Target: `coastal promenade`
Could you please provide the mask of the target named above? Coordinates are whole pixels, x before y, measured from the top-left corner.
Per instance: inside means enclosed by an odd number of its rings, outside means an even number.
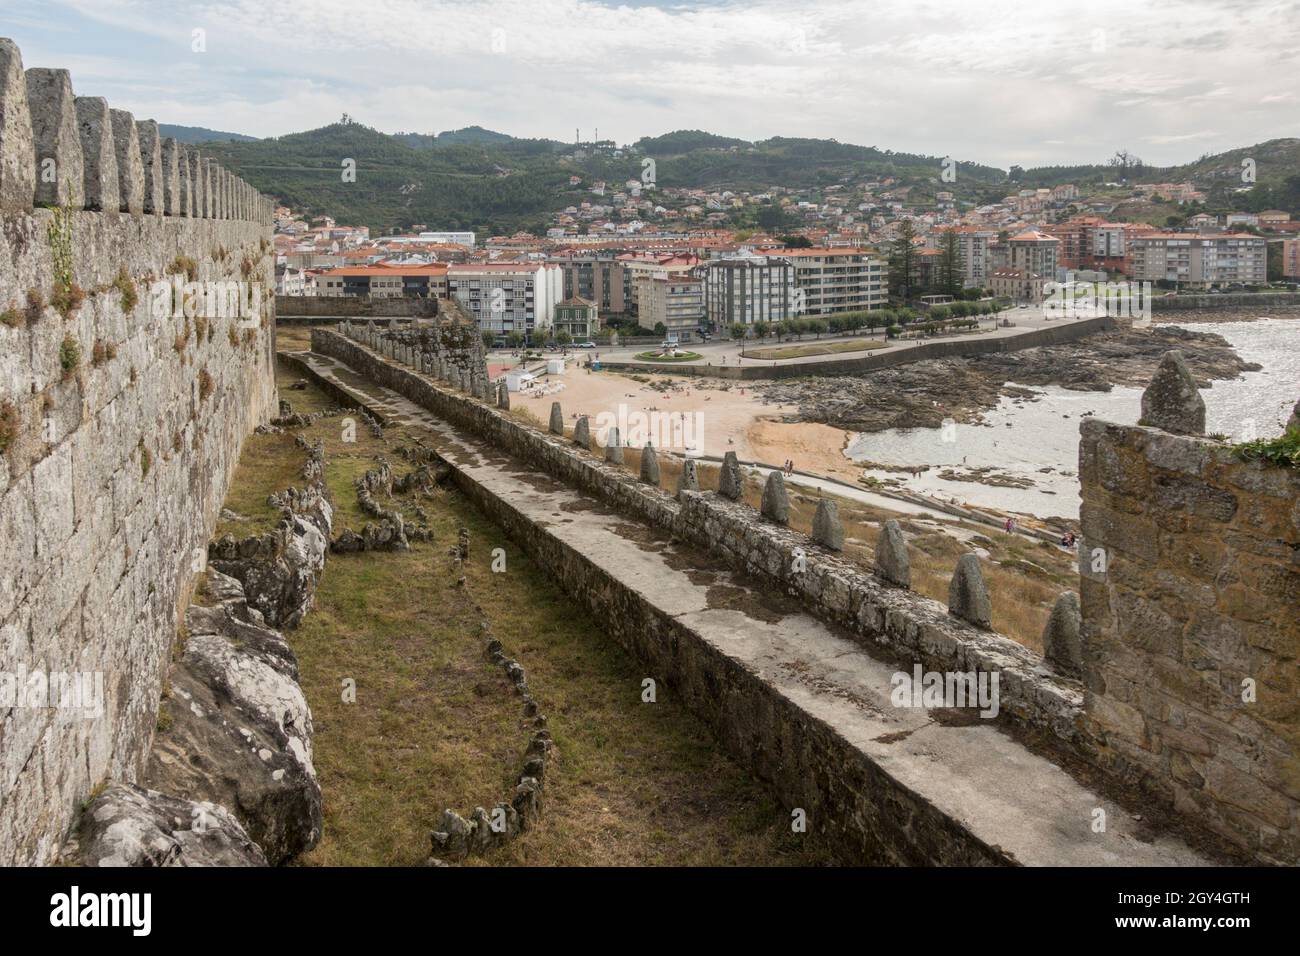
[[[609,371],[717,377],[740,380],[773,379],[823,375],[841,375],[872,371],[922,360],[993,353],[1059,344],[1117,327],[1117,320],[1107,316],[1079,319],[1049,317],[1036,310],[1010,310],[1000,317],[1014,324],[924,339],[874,339],[875,348],[781,359],[756,359],[748,354],[766,346],[731,341],[690,347],[701,357],[687,361],[660,362],[637,359],[646,348],[597,348],[602,368]],[[868,341],[868,336],[836,336],[813,340],[807,338],[797,344],[831,346],[841,342]]]

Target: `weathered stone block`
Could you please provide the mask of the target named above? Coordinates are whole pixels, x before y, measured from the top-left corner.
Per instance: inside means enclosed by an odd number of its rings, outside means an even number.
[[[1180,350],[1171,350],[1164,355],[1151,382],[1143,393],[1141,401],[1141,424],[1182,435],[1203,435],[1205,427],[1205,406]]]
[[[874,563],[876,575],[892,585],[910,589],[911,582],[910,571],[910,558],[904,536],[896,519],[889,519],[884,522],[876,542]]]
[[[26,71],[27,92],[31,110],[36,156],[35,202],[43,205],[80,207],[84,186],[84,171],[74,94],[68,70],[33,68]]]
[[[620,465],[624,463],[624,453],[618,427],[611,426],[608,430],[605,454],[606,461]]]
[[[699,485],[697,464],[694,459],[687,458],[683,462],[677,485],[677,494],[680,498],[683,491],[699,492]]]
[[[977,554],[969,553],[960,557],[949,586],[948,607],[950,613],[977,627],[985,629],[991,628],[991,603]]]
[[[767,477],[761,500],[761,512],[764,517],[779,524],[788,524],[789,518],[789,500],[785,487],[782,473],[778,471],[770,471]]]
[[[165,193],[168,176],[168,168],[163,161],[162,148],[162,140],[157,122],[152,119],[136,122],[144,177],[143,211],[148,214],[163,215],[166,211]]]
[[[812,538],[816,543],[833,551],[843,551],[845,536],[843,525],[838,513],[838,505],[828,498],[819,498],[812,527]]]
[[[32,209],[36,183],[36,169],[32,117],[29,107],[27,86],[20,52],[16,44],[8,38],[0,38],[0,213],[21,213]]]
[[[119,179],[120,211],[140,216],[144,210],[145,179],[137,127],[133,115],[123,110],[111,109],[110,114],[113,130],[113,139]]]
[[[734,500],[739,500],[743,495],[743,489],[744,485],[736,453],[731,450],[725,453],[720,472],[718,493],[724,497]]]
[[[178,180],[178,199],[179,203],[177,215],[193,219],[195,212],[195,186],[193,182],[193,165],[190,151],[184,145],[177,143],[176,147],[179,173]]]
[[[83,204],[86,209],[117,212],[121,207],[120,177],[118,171],[111,113],[104,97],[75,97],[78,128],[82,150],[84,179]]]
[[[187,157],[189,165],[192,202],[192,211],[191,215],[195,218],[207,218],[208,189],[206,179],[206,170],[204,158],[198,150],[187,148]]]
[[[648,442],[641,451],[640,460],[640,469],[639,478],[641,482],[657,487],[660,483],[660,469],[654,447]]]
[[[1071,676],[1080,676],[1082,665],[1080,641],[1080,628],[1081,614],[1078,595],[1069,590],[1059,595],[1054,605],[1043,635],[1044,657],[1061,672]]]

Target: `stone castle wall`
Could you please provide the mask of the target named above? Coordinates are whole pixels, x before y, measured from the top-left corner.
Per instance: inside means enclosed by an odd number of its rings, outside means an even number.
[[[1222,443],[1141,426],[1125,427],[1094,420],[1083,423],[1080,450],[1082,548],[1081,557],[1082,640],[1088,713],[1107,745],[1102,754],[1115,772],[1131,778],[1263,861],[1294,863],[1300,855],[1300,507],[1300,472],[1239,459]]]
[[[111,109],[102,99],[74,96],[66,70],[24,69],[15,44],[0,38],[0,865],[50,862],[82,801],[102,782],[137,778],[154,732],[161,682],[193,583],[247,433],[275,413],[273,260],[270,255],[270,203],[244,183],[187,147],[158,136],[157,125]],[[87,687],[102,686],[102,713],[53,706],[19,684],[61,674],[82,675]],[[245,294],[242,311],[210,302],[174,312],[156,282],[184,284],[221,281]]]
[[[287,324],[306,324],[312,320],[333,323],[341,319],[356,319],[402,317],[430,317],[436,314],[438,300],[431,298],[407,297],[345,296],[300,296],[276,295],[277,321]]]
[[[312,351],[332,358],[562,481],[599,497],[620,513],[634,516],[706,550],[801,602],[811,613],[890,659],[921,662],[928,670],[1000,673],[1002,719],[1070,760],[1083,759],[1118,786],[1136,782],[1189,824],[1266,862],[1295,862],[1295,796],[1297,544],[1300,481],[1293,472],[1236,462],[1224,447],[1207,452],[1205,441],[1087,421],[1081,446],[1085,541],[1081,555],[1101,546],[1111,555],[1105,582],[1082,577],[1084,645],[1089,672],[1086,686],[1006,637],[964,623],[935,601],[882,583],[876,576],[737,502],[707,492],[671,494],[577,448],[571,440],[534,429],[492,405],[447,387],[448,378],[400,348],[401,335],[343,324],[347,332],[313,329]],[[1246,668],[1256,678],[1262,705],[1242,709],[1231,702]],[[1158,637],[1160,621],[1176,612],[1186,627],[1180,648],[1173,648],[1181,624]]]

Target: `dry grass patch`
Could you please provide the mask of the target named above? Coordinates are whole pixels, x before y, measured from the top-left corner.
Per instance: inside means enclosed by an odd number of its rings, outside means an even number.
[[[708,729],[677,704],[671,689],[660,683],[658,704],[640,702],[643,669],[466,499],[453,489],[418,499],[400,495],[393,504],[410,516],[417,502],[427,511],[435,539],[398,554],[331,555],[313,609],[289,639],[299,657],[302,684],[314,713],[316,765],[325,802],[322,843],[301,861],[307,865],[395,865],[419,863],[429,852],[429,835],[445,807],[463,813],[510,798],[529,733],[513,688],[484,655],[483,620],[524,668],[557,744],[557,759],[549,766],[545,809],[538,826],[512,844],[470,865],[817,864],[828,862],[827,848],[790,832],[788,810],[775,805],[764,787],[724,755]],[[305,438],[325,441],[327,482],[336,507],[335,532],[364,523],[352,483],[382,452],[400,474],[408,467],[396,451],[409,432],[397,429],[380,441],[358,426],[355,443],[343,444],[338,418],[327,418],[304,430]],[[253,450],[267,474],[241,461],[237,501],[252,502],[286,476],[277,445]],[[280,364],[281,390],[297,412],[317,411],[331,403],[317,389],[287,390],[300,373]],[[462,526],[470,529],[471,559],[458,567],[447,553]],[[491,549],[506,549],[507,573],[491,572]],[[301,467],[303,455],[289,435],[255,437],[283,440],[296,455],[289,472]],[[356,680],[357,703],[343,703],[342,680]]]

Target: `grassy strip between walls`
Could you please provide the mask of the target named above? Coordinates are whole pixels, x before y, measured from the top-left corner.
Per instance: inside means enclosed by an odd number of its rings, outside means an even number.
[[[389,503],[412,521],[416,504],[425,509],[435,540],[413,543],[410,552],[330,555],[312,611],[288,639],[299,657],[301,677],[315,724],[315,763],[323,791],[324,826],[321,844],[299,862],[305,865],[406,865],[420,863],[429,853],[429,834],[446,807],[463,813],[510,798],[529,732],[513,688],[483,654],[483,621],[523,666],[558,746],[557,761],[547,776],[545,809],[539,825],[512,844],[469,865],[727,865],[820,864],[828,860],[827,848],[791,831],[789,810],[774,803],[760,783],[725,756],[707,728],[684,710],[661,683],[656,704],[641,703],[642,669],[459,492],[441,489],[430,495],[398,495]],[[343,443],[340,417],[322,419],[302,433],[326,443],[327,479],[336,509],[335,533],[364,524],[351,482],[385,454],[398,475],[411,468],[395,451],[404,441],[399,429],[376,440],[359,420],[354,443]],[[301,468],[302,455],[289,433],[252,438],[226,506],[254,520],[222,522],[233,534],[266,518],[265,495],[285,484],[302,484],[288,461]],[[281,365],[281,394],[300,413],[330,404],[321,391],[288,389],[296,374]],[[462,526],[470,530],[470,559],[459,568],[448,553]],[[505,548],[507,572],[491,572],[491,551]],[[344,702],[344,680],[356,681],[356,703]]]

